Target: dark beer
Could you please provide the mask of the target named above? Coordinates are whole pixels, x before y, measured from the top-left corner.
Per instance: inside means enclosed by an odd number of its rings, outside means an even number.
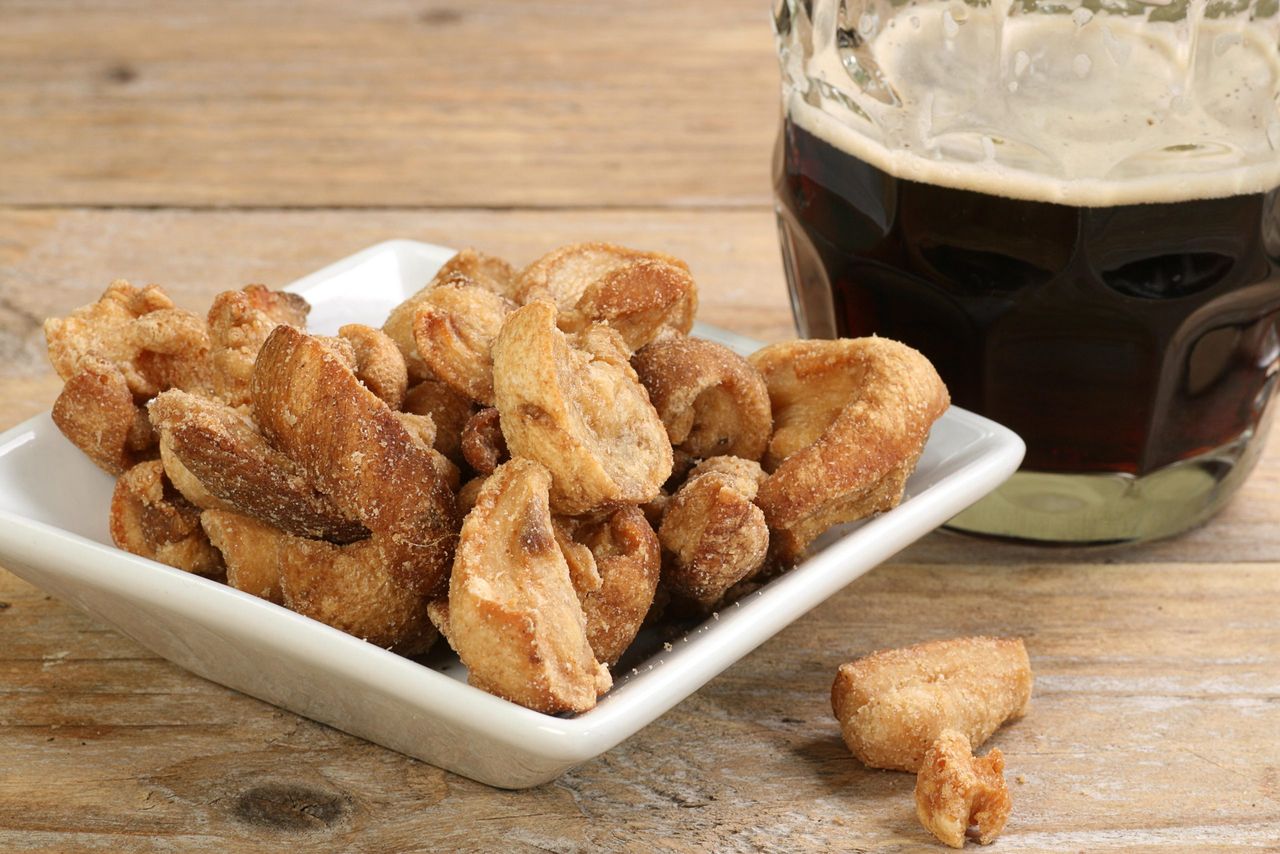
[[[957,404],[997,420],[1019,433],[1029,446],[1023,469],[1064,473],[1117,472],[1140,476],[1213,452],[1257,430],[1271,397],[1280,351],[1280,192],[1269,192],[1168,203],[1086,207],[1023,200],[895,178],[785,120],[774,160],[784,256],[802,334],[882,335],[909,343],[933,360]]]

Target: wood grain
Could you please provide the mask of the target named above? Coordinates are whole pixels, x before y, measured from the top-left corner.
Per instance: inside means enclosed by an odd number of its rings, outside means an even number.
[[[1139,564],[1122,567],[1047,563],[1016,566],[898,564],[877,568],[620,747],[537,790],[502,793],[440,771],[187,675],[3,573],[0,579],[0,739],[0,845],[4,850],[147,849],[155,838],[171,850],[298,844],[363,851],[467,848],[568,851],[643,845],[650,850],[919,850],[926,841],[912,814],[909,775],[865,770],[848,755],[830,713],[826,694],[837,663],[873,648],[980,631],[1025,635],[1038,679],[1031,713],[992,739],[1006,755],[1016,812],[999,850],[1116,850],[1133,845],[1267,846],[1280,819],[1280,760],[1273,735],[1280,729],[1280,565]]]
[[[760,205],[770,197],[769,150],[778,120],[778,75],[766,2],[735,3],[638,0],[597,4],[515,0],[478,3],[387,0],[298,4],[276,0],[241,0],[160,4],[144,0],[109,3],[11,0],[0,5],[0,129],[0,203],[31,205],[437,206]]]

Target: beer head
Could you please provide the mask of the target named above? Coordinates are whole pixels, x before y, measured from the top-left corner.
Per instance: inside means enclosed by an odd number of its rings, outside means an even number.
[[[945,0],[900,3],[881,0],[786,2],[777,16],[785,105],[792,121],[835,146],[901,178],[1016,198],[1090,206],[1176,201],[1265,191],[1280,183],[1280,13],[1264,0],[1229,15],[1201,0],[1126,5],[1127,15],[1058,1],[1000,0],[984,5]]]

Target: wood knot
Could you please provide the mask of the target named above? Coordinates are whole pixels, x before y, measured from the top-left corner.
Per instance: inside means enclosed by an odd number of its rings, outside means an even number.
[[[104,75],[107,80],[113,83],[124,85],[132,82],[138,78],[138,72],[131,65],[122,62],[114,64],[107,68]]]
[[[419,18],[423,23],[434,26],[445,26],[458,24],[463,19],[463,15],[459,10],[447,8],[431,8],[420,13]]]
[[[345,795],[291,783],[264,783],[247,790],[238,797],[232,811],[234,817],[244,823],[258,827],[286,831],[317,830],[332,827],[350,810],[350,798]]]

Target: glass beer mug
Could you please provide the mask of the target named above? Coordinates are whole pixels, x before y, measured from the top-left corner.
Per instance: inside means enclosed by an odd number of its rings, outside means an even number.
[[[997,492],[951,522],[955,529],[1055,542],[1125,542],[1170,535],[1204,521],[1225,503],[1254,465],[1265,439],[1280,350],[1280,57],[1278,0],[782,0],[774,13],[783,82],[783,122],[774,164],[782,250],[798,329],[811,337],[882,335],[909,343],[932,359],[958,404],[1004,423],[1022,436],[1029,447],[1022,469]]]

